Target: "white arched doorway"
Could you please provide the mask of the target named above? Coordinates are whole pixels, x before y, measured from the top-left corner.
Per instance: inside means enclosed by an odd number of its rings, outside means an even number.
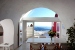
[[[31,32],[32,32],[30,35],[28,34],[28,36],[27,36],[26,28],[29,28],[27,27],[27,21],[28,23],[33,24],[34,27],[34,22],[60,22],[60,20],[58,18],[55,18],[55,14],[56,14],[55,12],[47,8],[43,8],[43,7],[37,8],[30,10],[29,12],[26,13],[27,13],[22,15],[22,17],[20,18],[20,22],[19,23],[20,23],[19,25],[22,24],[20,28],[21,28],[21,30],[19,29],[19,47],[26,39],[30,37],[34,37],[34,30],[33,30],[34,28],[33,27]],[[20,41],[20,39],[23,39]],[[21,33],[20,31],[22,31]],[[21,34],[21,35],[20,35]],[[20,37],[21,36],[21,37]]]

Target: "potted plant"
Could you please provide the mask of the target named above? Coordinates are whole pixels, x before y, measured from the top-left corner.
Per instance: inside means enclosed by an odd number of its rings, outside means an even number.
[[[51,38],[51,42],[52,40],[52,36],[53,38],[56,34],[57,33],[51,30],[48,32],[48,33]]]
[[[75,49],[75,22],[74,25],[68,29],[67,28],[67,33],[65,34],[68,34],[68,41],[67,42],[69,46],[70,50],[71,50]]]

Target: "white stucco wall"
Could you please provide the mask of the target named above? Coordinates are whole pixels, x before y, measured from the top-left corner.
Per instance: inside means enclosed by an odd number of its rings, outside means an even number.
[[[8,18],[13,20],[15,29],[15,34],[14,39],[15,37],[14,43],[15,41],[14,45],[15,43],[14,47],[17,48],[18,46],[18,39],[17,41],[18,37],[18,22],[20,19],[22,15],[23,14],[24,14],[30,10],[34,8],[41,7],[49,8],[50,9],[56,12],[56,14],[57,12],[62,23],[63,25],[64,23],[65,28],[66,29],[62,31],[63,33],[61,34],[65,35],[65,32],[64,31],[72,25],[74,21],[73,19],[75,18],[75,0],[0,0],[0,20],[2,20]]]
[[[15,44],[14,43],[14,28],[13,21],[10,19],[5,19],[1,21],[0,22],[1,26],[2,24],[3,30],[3,43]]]

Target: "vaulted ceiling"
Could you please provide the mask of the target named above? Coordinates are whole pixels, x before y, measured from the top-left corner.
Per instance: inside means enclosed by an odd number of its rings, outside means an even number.
[[[65,17],[69,17],[71,19],[71,18],[74,19],[75,18],[75,15],[74,14],[75,14],[75,0],[0,0],[0,16],[4,16],[4,14],[6,14],[7,13],[7,16],[9,14],[8,11],[10,11],[12,13],[13,10],[15,11],[15,10],[18,10],[18,12],[21,12],[21,11],[25,13],[28,12],[29,10],[28,10],[29,8],[27,9],[27,7],[32,7],[30,8],[31,11],[31,8],[33,9],[33,5],[35,9],[36,7],[40,7],[41,6],[41,7],[46,7],[51,9],[59,14],[59,17],[60,15],[64,15]],[[34,5],[36,3],[36,5]],[[46,3],[48,3],[47,5]],[[48,7],[49,5],[50,7]],[[3,10],[5,10],[5,12]],[[62,14],[59,13],[62,13]],[[39,6],[39,5],[41,5]],[[14,10],[14,9],[16,9]],[[65,11],[67,11],[65,12]],[[34,2],[33,2],[34,1]],[[9,10],[8,10],[9,9]]]
[[[39,7],[43,7],[48,8],[52,10],[57,13],[58,13],[59,17],[59,18],[65,26],[67,28],[71,26],[73,24],[75,16],[75,0],[0,0],[0,20],[2,20],[8,18],[13,20],[15,27],[15,47],[17,47],[17,38],[18,28],[17,30],[18,26],[18,22],[23,14],[27,13],[29,10]]]

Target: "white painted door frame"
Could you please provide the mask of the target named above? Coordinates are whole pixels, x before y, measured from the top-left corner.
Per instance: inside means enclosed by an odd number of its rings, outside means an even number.
[[[22,22],[23,21],[19,22],[19,47],[20,46],[23,44],[23,29],[21,30],[21,27],[20,29],[21,25],[23,28],[23,24]],[[22,31],[21,33],[20,31],[21,31]],[[22,40],[22,41],[21,42],[21,40]]]

